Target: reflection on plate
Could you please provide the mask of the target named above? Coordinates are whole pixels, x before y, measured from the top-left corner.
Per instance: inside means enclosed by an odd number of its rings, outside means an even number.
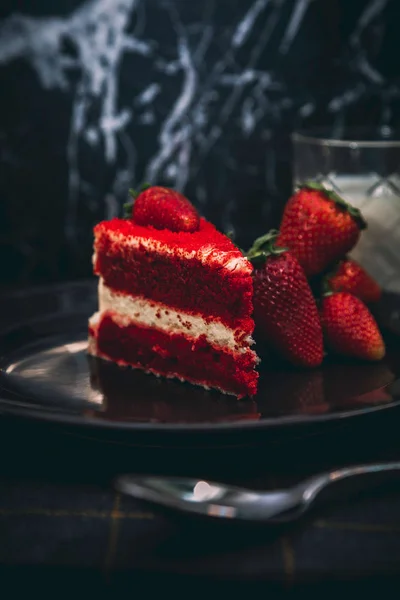
[[[51,414],[72,415],[82,422],[90,420],[105,424],[139,426],[144,423],[158,427],[165,425],[228,425],[245,421],[264,422],[266,426],[284,425],[292,421],[302,419],[309,422],[322,417],[334,419],[350,413],[362,412],[369,408],[393,404],[393,390],[400,375],[400,351],[397,334],[393,343],[388,345],[388,355],[384,362],[371,364],[332,358],[326,360],[322,368],[313,370],[298,370],[272,357],[265,357],[260,377],[259,392],[255,398],[238,401],[234,397],[171,379],[158,378],[130,368],[122,368],[110,362],[87,356],[86,331],[42,338],[36,342],[22,343],[3,365],[2,378],[3,387],[17,394],[17,400],[11,400],[3,389],[0,404],[15,412],[33,409],[37,415],[45,411]]]
[[[138,422],[171,423],[208,422],[212,423],[233,420],[258,420],[260,417],[255,400],[247,399],[239,402],[234,398],[212,390],[207,391],[199,387],[181,383],[175,380],[168,380],[128,368],[121,368],[110,362],[92,357],[88,357],[91,385],[93,389],[99,392],[103,398],[102,404],[86,411],[85,416],[96,417],[104,420]]]

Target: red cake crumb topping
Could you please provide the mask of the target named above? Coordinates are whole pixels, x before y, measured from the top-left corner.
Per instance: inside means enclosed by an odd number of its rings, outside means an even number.
[[[175,232],[167,230],[159,230],[152,227],[146,227],[135,224],[132,220],[115,218],[110,220],[101,222],[94,227],[95,238],[102,233],[109,232],[120,234],[126,239],[139,237],[164,243],[171,246],[175,246],[187,252],[198,249],[208,244],[215,245],[219,251],[232,252],[232,256],[243,256],[229,238],[217,231],[214,225],[203,218],[200,219],[200,223],[199,230],[195,232]]]
[[[250,350],[239,355],[233,355],[210,346],[202,335],[197,341],[180,334],[168,334],[158,330],[131,324],[125,327],[118,326],[112,318],[112,313],[105,313],[100,322],[97,332],[97,338],[98,350],[116,362],[123,361],[131,365],[163,375],[175,375],[211,387],[216,387],[232,393],[239,397],[252,396],[256,393],[258,374],[254,369],[255,365],[255,354]]]

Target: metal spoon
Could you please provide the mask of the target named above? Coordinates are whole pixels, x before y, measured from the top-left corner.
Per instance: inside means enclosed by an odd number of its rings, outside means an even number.
[[[313,476],[290,488],[272,491],[263,492],[231,486],[226,484],[196,479],[155,476],[146,476],[122,475],[116,479],[115,486],[118,491],[128,495],[167,507],[194,514],[225,519],[234,519],[256,521],[285,522],[297,519],[309,509],[324,489],[341,491],[341,496],[346,498],[349,492],[343,493],[343,486],[338,486],[339,482],[348,481],[356,484],[357,489],[375,486],[395,473],[400,474],[400,462],[393,462],[347,467]]]

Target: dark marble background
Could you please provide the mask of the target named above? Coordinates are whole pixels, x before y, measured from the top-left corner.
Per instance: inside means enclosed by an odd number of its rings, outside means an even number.
[[[0,239],[1,283],[7,286],[82,277],[89,274],[93,223],[120,213],[128,188],[146,181],[168,185],[184,191],[201,211],[221,228],[236,229],[241,244],[277,223],[283,202],[291,189],[291,159],[290,132],[295,128],[326,124],[337,132],[349,124],[397,125],[400,115],[400,44],[398,34],[399,0],[127,0],[1,0],[0,7]]]

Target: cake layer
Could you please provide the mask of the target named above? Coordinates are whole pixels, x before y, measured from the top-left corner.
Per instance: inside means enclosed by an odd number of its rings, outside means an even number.
[[[133,296],[114,291],[106,286],[102,278],[100,278],[98,288],[99,312],[111,311],[117,314],[120,324],[125,320],[134,322],[138,325],[156,328],[167,333],[180,333],[194,339],[203,335],[209,344],[218,348],[224,348],[232,352],[242,352],[253,344],[248,319],[238,323],[235,329],[230,328],[218,319],[203,318],[201,315],[180,311],[179,312],[164,304],[148,300],[140,296]]]
[[[119,364],[141,369],[147,372],[168,377],[174,377],[207,387],[212,387],[239,397],[252,396],[256,391],[258,374],[254,371],[257,358],[255,353],[250,349],[239,354],[234,354],[211,346],[202,335],[195,341],[183,334],[169,334],[154,328],[139,326],[133,323],[119,321],[118,316],[110,312],[105,312],[93,317],[89,324],[89,353],[100,357],[109,359]]]
[[[251,332],[254,325],[251,318],[252,308],[252,266],[228,238],[217,232],[213,225],[201,219],[200,231],[195,233],[175,233],[140,227],[127,220],[116,219],[112,221],[99,224],[95,229],[94,272],[103,278],[106,285],[112,289],[136,296],[141,296],[167,305],[174,308],[204,315],[217,316],[225,323],[234,327],[237,320],[250,319],[246,329]]]

